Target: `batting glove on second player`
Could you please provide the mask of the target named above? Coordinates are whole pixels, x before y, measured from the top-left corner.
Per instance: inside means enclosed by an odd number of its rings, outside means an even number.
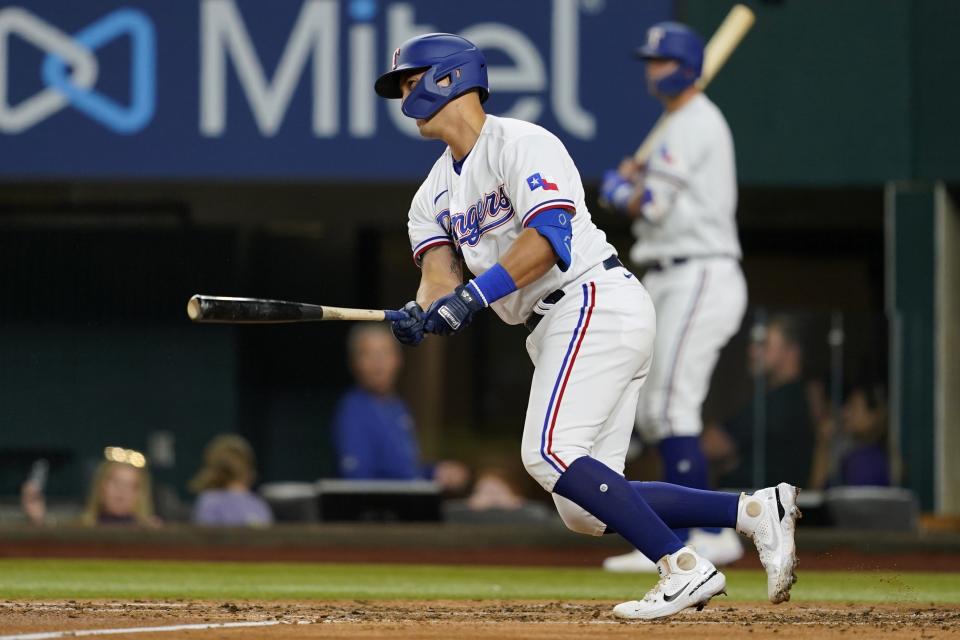
[[[627,213],[630,201],[634,192],[634,184],[625,178],[616,170],[611,169],[605,172],[600,191],[601,198],[610,204],[613,209],[621,213]]]
[[[416,301],[410,301],[401,310],[405,315],[405,317],[391,322],[391,327],[394,335],[399,342],[411,346],[416,346],[424,339],[424,314],[422,309]]]
[[[457,287],[454,292],[436,300],[427,311],[424,320],[424,332],[440,335],[451,335],[457,333],[465,327],[469,325],[474,314],[485,306],[473,286],[469,283]]]

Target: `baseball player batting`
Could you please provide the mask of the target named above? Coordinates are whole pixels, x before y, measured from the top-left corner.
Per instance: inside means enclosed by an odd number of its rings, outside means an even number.
[[[688,607],[701,607],[725,588],[726,578],[707,560],[681,542],[672,527],[734,527],[755,541],[768,577],[768,595],[773,602],[786,601],[794,581],[796,488],[785,483],[740,496],[656,482],[629,482],[622,474],[640,389],[650,368],[656,333],[655,311],[646,290],[624,266],[588,212],[578,171],[562,143],[548,131],[531,123],[485,114],[482,105],[489,95],[485,57],[473,43],[453,34],[428,34],[407,40],[394,53],[392,69],[375,82],[377,94],[402,101],[402,113],[415,119],[422,137],[442,140],[448,145],[413,198],[407,223],[414,259],[422,271],[416,299],[403,306],[404,317],[391,323],[395,335],[403,344],[418,345],[426,335],[447,336],[465,330],[474,316],[489,307],[508,324],[524,324],[530,332],[525,345],[535,367],[522,439],[521,457],[527,471],[553,496],[561,518],[572,531],[592,535],[616,532],[649,557],[657,559],[662,578],[642,599],[617,605],[613,613],[622,618],[653,619],[671,615]],[[475,277],[464,283],[461,257]]]
[[[741,256],[735,219],[737,188],[732,137],[722,113],[696,86],[704,60],[704,45],[698,34],[682,24],[667,22],[649,28],[646,43],[636,52],[646,63],[648,90],[662,102],[668,116],[652,143],[652,153],[643,167],[632,158],[625,159],[617,170],[608,171],[600,192],[615,210],[634,218],[634,232],[638,239],[631,252],[631,261],[647,271],[642,283],[651,295],[657,314],[656,354],[639,398],[636,425],[644,441],[659,445],[665,481],[703,490],[708,487],[708,468],[698,440],[702,430],[701,409],[720,351],[739,328],[746,308],[746,284],[738,262]],[[733,530],[697,530],[689,534],[688,543],[717,565],[739,560],[743,550]],[[603,566],[612,571],[656,571],[654,563],[637,551],[607,559]],[[685,539],[688,531],[677,531]]]

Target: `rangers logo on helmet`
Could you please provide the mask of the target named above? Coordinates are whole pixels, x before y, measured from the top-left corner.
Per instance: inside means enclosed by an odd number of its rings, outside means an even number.
[[[658,48],[661,40],[662,40],[665,34],[664,29],[660,27],[654,26],[649,29],[647,35],[647,46],[654,49]]]

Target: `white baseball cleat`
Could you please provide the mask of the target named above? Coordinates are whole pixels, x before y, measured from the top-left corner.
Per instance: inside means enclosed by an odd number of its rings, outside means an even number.
[[[790,589],[796,581],[794,571],[797,561],[794,535],[796,520],[803,516],[795,504],[799,489],[786,483],[781,483],[776,486],[756,491],[752,496],[742,495],[738,506],[737,531],[752,539],[759,553],[760,559],[767,573],[769,600],[775,604],[788,601],[790,597]]]
[[[687,544],[695,549],[702,556],[718,567],[731,564],[739,560],[745,554],[739,537],[733,529],[725,528],[718,533],[713,533],[698,529],[691,529]]]
[[[655,563],[638,550],[633,551],[620,555],[610,557],[605,559],[603,563],[604,570],[617,573],[649,573],[654,574],[658,572],[657,564]]]
[[[712,563],[698,555],[692,547],[684,547],[673,554],[662,558],[657,565],[661,576],[658,582],[640,601],[631,601],[619,604],[612,611],[617,618],[650,620],[669,616],[689,607],[703,608],[711,598],[719,593],[725,593],[726,577],[716,569]]]

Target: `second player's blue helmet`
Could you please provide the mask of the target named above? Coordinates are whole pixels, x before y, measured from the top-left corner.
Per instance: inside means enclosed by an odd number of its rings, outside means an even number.
[[[429,118],[450,101],[473,89],[478,89],[481,103],[489,97],[486,60],[483,54],[473,43],[459,36],[445,33],[431,33],[409,39],[394,51],[392,69],[378,78],[375,84],[375,91],[381,96],[387,98],[402,98],[401,81],[406,74],[425,71],[424,75],[402,104],[402,112],[410,118]],[[441,87],[437,83],[447,76],[451,77],[449,86]]]
[[[644,59],[665,59],[676,60],[680,67],[674,72],[654,82],[657,93],[665,95],[676,95],[694,83],[701,76],[704,53],[704,44],[702,38],[694,31],[685,25],[674,22],[663,22],[652,25],[648,30],[645,44],[636,50],[637,57]]]

